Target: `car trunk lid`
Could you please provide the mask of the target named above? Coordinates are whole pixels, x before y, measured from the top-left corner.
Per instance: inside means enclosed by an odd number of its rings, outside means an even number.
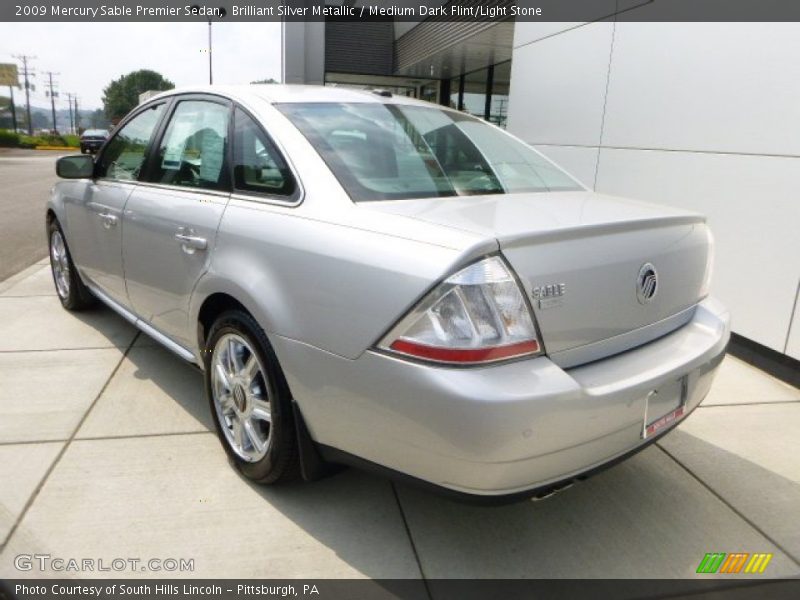
[[[514,268],[531,300],[547,353],[551,355],[618,337],[635,330],[652,331],[662,336],[665,328],[647,327],[683,312],[700,300],[709,250],[707,231],[703,217],[687,211],[587,192],[560,192],[552,193],[496,195],[379,202],[362,205],[373,209],[495,237],[503,254]],[[638,335],[637,344],[649,341]]]

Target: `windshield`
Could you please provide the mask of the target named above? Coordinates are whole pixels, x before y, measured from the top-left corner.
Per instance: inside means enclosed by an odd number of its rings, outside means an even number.
[[[533,149],[480,120],[465,114],[429,107],[371,103],[290,103],[277,106],[294,123],[321,155],[353,200],[363,201],[529,192],[582,190],[579,184]]]

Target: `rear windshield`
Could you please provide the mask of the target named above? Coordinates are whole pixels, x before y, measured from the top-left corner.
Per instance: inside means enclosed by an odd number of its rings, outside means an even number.
[[[277,106],[292,121],[318,151],[354,201],[365,201],[529,192],[582,190],[579,184],[533,149],[480,120],[468,115],[438,108],[372,103],[290,103]]]

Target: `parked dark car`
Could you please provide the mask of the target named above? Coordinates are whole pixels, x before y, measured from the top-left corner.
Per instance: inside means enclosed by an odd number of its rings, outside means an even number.
[[[80,148],[82,154],[87,152],[96,153],[108,137],[108,131],[103,129],[91,129],[84,131],[80,138]]]

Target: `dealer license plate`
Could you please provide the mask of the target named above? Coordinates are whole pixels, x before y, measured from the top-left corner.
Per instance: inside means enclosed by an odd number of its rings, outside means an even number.
[[[645,416],[642,437],[647,438],[670,426],[685,415],[686,409],[687,383],[686,376],[668,383],[649,393],[645,402]]]

